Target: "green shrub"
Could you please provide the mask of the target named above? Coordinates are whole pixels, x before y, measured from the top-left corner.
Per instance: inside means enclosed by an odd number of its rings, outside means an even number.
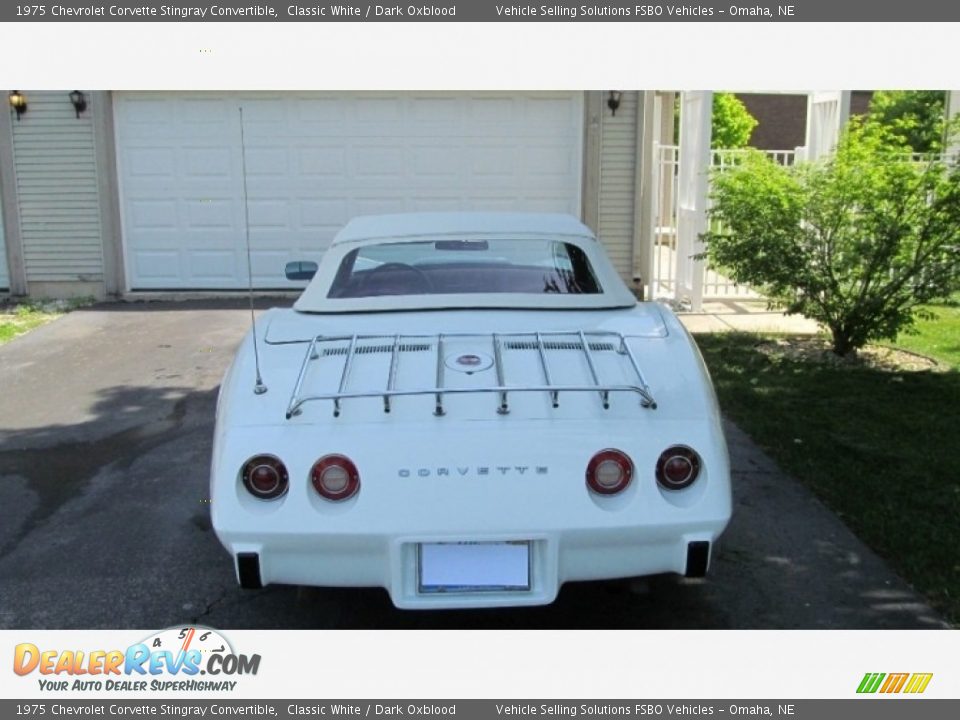
[[[753,285],[788,313],[800,313],[821,322],[832,334],[833,351],[843,357],[873,340],[890,339],[911,326],[921,304],[945,297],[960,286],[960,166],[937,162],[911,163],[903,155],[911,149],[880,123],[855,119],[848,125],[832,158],[790,167],[779,166],[760,152],[750,152],[741,164],[714,176],[711,213],[713,230],[704,235],[711,264],[726,271],[736,282]]]
[[[712,109],[711,147],[717,149],[746,147],[755,128],[759,124],[756,119],[747,109],[743,102],[730,93],[717,92],[713,94]]]
[[[870,119],[884,126],[902,143],[917,153],[934,153],[942,151],[945,126],[945,92],[941,90],[894,90],[892,91],[878,91],[872,96],[869,107]]]

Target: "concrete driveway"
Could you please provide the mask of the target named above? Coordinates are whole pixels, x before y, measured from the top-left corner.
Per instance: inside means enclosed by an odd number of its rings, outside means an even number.
[[[736,511],[708,580],[657,579],[648,594],[636,594],[620,583],[568,584],[553,606],[520,610],[412,612],[394,610],[385,591],[276,587],[248,593],[236,588],[231,561],[211,531],[207,501],[213,415],[218,382],[250,320],[240,301],[103,305],[81,310],[0,347],[0,628],[161,628],[189,621],[225,628],[938,628],[947,625],[899,578],[802,487],[785,475],[732,424],[727,426],[735,477]]]

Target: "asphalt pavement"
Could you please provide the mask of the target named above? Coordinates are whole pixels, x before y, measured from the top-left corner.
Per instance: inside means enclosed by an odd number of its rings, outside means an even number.
[[[553,606],[500,610],[411,612],[394,609],[385,590],[272,587],[246,592],[236,587],[231,561],[210,529],[208,479],[217,385],[250,321],[242,301],[209,301],[106,304],[80,310],[0,347],[0,628],[161,628],[191,622],[226,629],[255,628],[944,628],[945,622],[805,488],[785,474],[734,425],[726,423],[734,476],[735,514],[707,579],[657,578],[643,586],[620,582],[567,584]]]

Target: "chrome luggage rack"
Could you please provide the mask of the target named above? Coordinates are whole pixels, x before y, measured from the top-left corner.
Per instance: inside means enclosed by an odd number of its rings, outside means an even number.
[[[343,401],[348,399],[382,397],[384,413],[390,413],[392,398],[402,396],[431,395],[435,397],[434,415],[441,416],[445,414],[443,399],[445,395],[473,393],[496,393],[498,397],[497,414],[509,414],[509,394],[517,392],[549,392],[553,408],[559,407],[560,392],[596,392],[605,410],[610,407],[610,393],[627,392],[639,395],[642,408],[656,409],[657,405],[635,356],[623,333],[603,331],[535,331],[497,333],[387,334],[316,336],[309,342],[286,412],[287,420],[300,413],[303,405],[312,401],[333,400],[333,417],[340,416]],[[497,384],[477,387],[445,387],[445,365],[444,344],[446,340],[467,338],[482,340],[491,349]],[[436,346],[435,386],[406,389],[395,387],[402,352],[428,350]],[[373,352],[389,352],[391,357],[383,389],[352,391],[346,389],[355,356]],[[514,349],[534,349],[538,351],[543,383],[535,385],[508,385],[503,358],[504,341]],[[582,351],[593,384],[557,384],[552,382],[548,352],[557,349]],[[337,392],[301,395],[305,378],[311,364],[323,358],[344,356]],[[613,350],[627,358],[636,378],[636,384],[606,383],[601,381],[593,353],[600,348]]]

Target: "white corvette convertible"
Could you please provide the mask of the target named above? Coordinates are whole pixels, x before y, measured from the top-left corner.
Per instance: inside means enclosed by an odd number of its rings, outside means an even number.
[[[380,586],[401,609],[550,604],[563,583],[667,573],[701,576],[707,571],[714,545],[731,517],[731,495],[728,456],[712,386],[696,347],[674,314],[657,303],[638,303],[619,278],[590,229],[570,216],[485,213],[385,215],[354,219],[339,233],[320,264],[290,263],[287,277],[312,280],[293,308],[267,311],[243,342],[220,387],[211,476],[213,529],[233,559],[239,584],[248,589],[275,583],[325,586]]]

